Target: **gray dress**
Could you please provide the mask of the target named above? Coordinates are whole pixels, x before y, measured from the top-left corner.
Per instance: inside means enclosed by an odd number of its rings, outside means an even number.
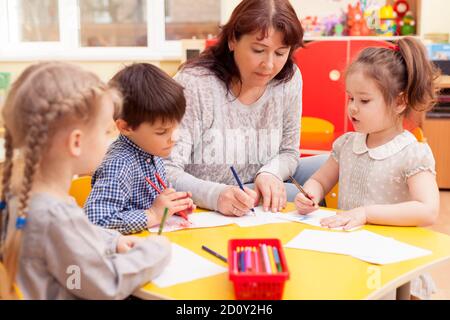
[[[366,205],[381,204],[393,204],[412,200],[407,183],[408,178],[422,171],[428,171],[435,175],[435,161],[431,150],[427,143],[419,143],[409,131],[404,132],[385,144],[375,148],[369,149],[366,144],[366,134],[351,132],[345,134],[336,140],[333,145],[332,157],[339,163],[339,193],[338,208],[344,210],[348,210]]]
[[[41,193],[33,195],[30,200],[28,218],[23,236],[19,264],[19,269],[16,281],[25,299],[122,299],[127,297],[136,289],[161,273],[170,258],[170,243],[164,239],[149,237],[126,253],[120,254],[116,253],[117,240],[121,236],[119,232],[98,227],[89,222],[83,210],[79,208],[73,199],[67,203],[48,194]],[[17,211],[17,203],[15,198],[8,203],[13,217]],[[11,217],[9,231],[16,220]]]
[[[419,143],[409,131],[404,132],[385,144],[371,149],[366,146],[366,134],[351,132],[345,134],[336,140],[333,145],[332,157],[339,163],[339,190],[338,209],[347,210],[367,205],[380,204],[392,204],[410,201],[411,197],[407,183],[408,178],[418,173],[425,171],[435,174],[435,161],[431,150],[427,143]],[[429,274],[423,274],[411,281],[411,293],[422,299],[429,299],[436,290],[435,284]]]

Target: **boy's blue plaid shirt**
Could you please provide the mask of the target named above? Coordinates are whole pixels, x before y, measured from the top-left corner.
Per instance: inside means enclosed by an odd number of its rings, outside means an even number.
[[[95,224],[108,228],[115,229],[124,234],[135,233],[147,229],[147,217],[145,210],[150,208],[158,194],[144,178],[148,177],[162,190],[163,188],[154,176],[157,171],[166,184],[166,175],[163,160],[144,151],[124,135],[120,135],[118,139],[111,145],[101,165],[95,172],[92,178],[92,190],[85,204],[85,210],[90,220]]]

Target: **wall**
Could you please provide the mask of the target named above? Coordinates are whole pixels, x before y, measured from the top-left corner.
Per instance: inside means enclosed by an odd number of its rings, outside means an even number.
[[[421,34],[430,33],[450,33],[450,23],[448,19],[445,15],[450,11],[450,0],[421,0],[420,11],[421,9]],[[324,13],[331,8],[338,8],[347,3],[357,1],[355,0],[343,0],[339,1],[331,0],[291,0],[292,4],[301,16],[309,14],[313,14],[319,10]],[[86,62],[74,62],[85,68],[95,72],[104,80],[108,80],[114,73],[125,65],[131,63],[130,61]],[[20,72],[28,66],[31,62],[4,62],[0,61],[0,72],[12,72],[13,81]],[[240,0],[221,0],[221,23],[225,23]],[[159,66],[170,75],[174,75],[180,63],[179,61],[146,61]]]
[[[126,65],[133,63],[132,61],[122,61],[92,62],[83,61],[81,62],[74,61],[74,63],[88,70],[95,72],[102,80],[107,81],[119,70],[123,68]],[[0,61],[0,72],[10,72],[12,76],[12,81],[14,81],[21,72],[28,66],[35,62],[4,62]],[[140,61],[154,64],[162,69],[167,73],[172,76],[176,73],[179,63],[178,61]]]
[[[450,33],[450,22],[449,18],[450,8],[450,0],[421,0],[421,25],[420,32],[422,36],[429,33]]]
[[[416,14],[421,10],[421,22],[420,26],[424,30],[420,29],[422,34],[427,33],[443,32],[446,33],[450,33],[450,23],[446,16],[450,11],[450,0],[408,0],[412,10]],[[349,3],[353,4],[357,2],[357,0],[290,0],[299,17],[302,18],[309,15],[315,15],[324,16],[339,12],[341,9],[345,9]],[[241,1],[239,0],[222,0],[222,23],[226,22],[235,6]],[[384,4],[386,0],[367,0],[367,4],[374,3],[380,3]],[[388,3],[393,3],[395,0],[388,0]],[[416,3],[421,3],[421,5],[417,5]]]
[[[219,17],[217,12],[220,12],[220,2],[216,0],[195,0],[194,4],[192,0],[171,0],[169,2],[170,6],[169,10],[172,23],[173,22],[206,22],[217,21]]]

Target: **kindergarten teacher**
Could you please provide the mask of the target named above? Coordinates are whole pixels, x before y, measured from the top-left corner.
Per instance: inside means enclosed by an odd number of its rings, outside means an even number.
[[[296,14],[288,0],[243,0],[234,10],[228,22],[224,25],[215,45],[207,49],[198,57],[186,63],[174,78],[185,88],[187,108],[180,127],[178,142],[166,163],[167,175],[175,190],[192,191],[194,202],[200,207],[218,211],[223,214],[241,216],[258,203],[262,203],[264,210],[275,212],[285,207],[287,201],[292,201],[298,191],[294,185],[285,182],[291,174],[302,184],[326,161],[324,157],[299,158],[300,124],[302,105],[302,76],[292,58],[293,51],[303,45],[303,30]],[[232,164],[243,182],[250,187],[240,190],[230,170]]]

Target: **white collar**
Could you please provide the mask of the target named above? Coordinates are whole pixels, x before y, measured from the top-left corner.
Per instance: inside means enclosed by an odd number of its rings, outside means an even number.
[[[355,133],[355,138],[353,142],[353,149],[352,149],[355,154],[362,154],[368,152],[369,156],[373,159],[378,160],[382,160],[387,158],[399,152],[407,146],[413,142],[417,141],[414,135],[409,132],[410,131],[405,130],[400,134],[396,136],[388,142],[375,148],[368,148],[366,144],[367,134],[359,133]]]

